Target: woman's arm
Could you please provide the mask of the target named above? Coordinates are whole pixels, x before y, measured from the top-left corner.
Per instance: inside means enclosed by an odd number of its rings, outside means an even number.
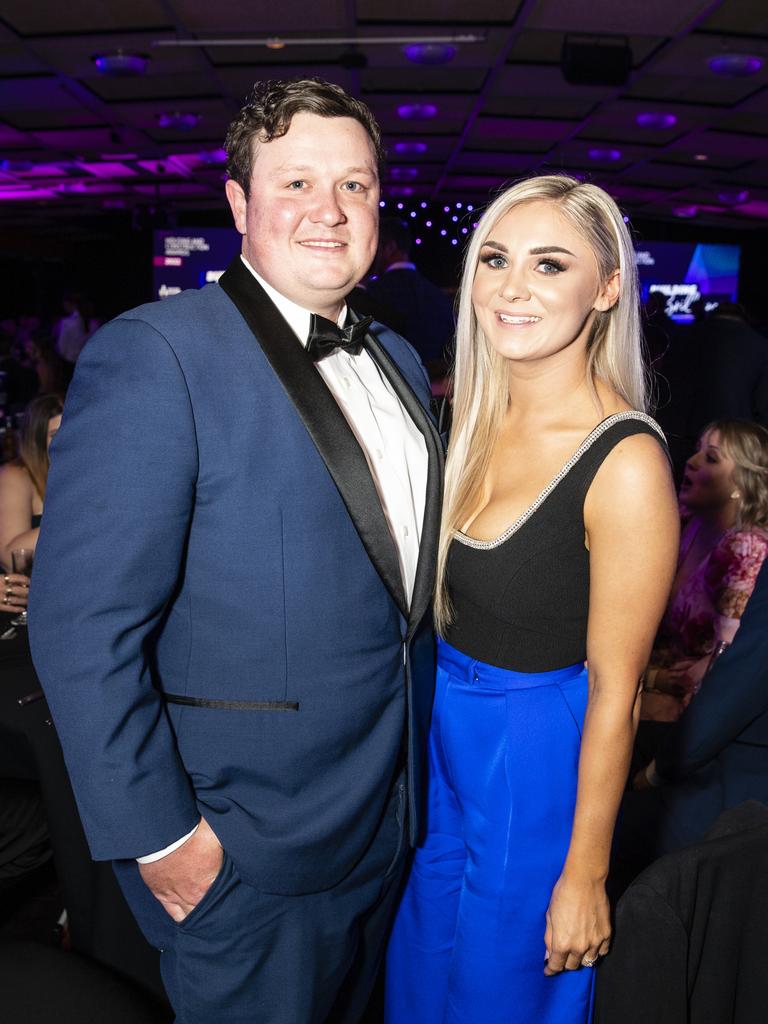
[[[31,480],[25,470],[19,466],[7,465],[0,468],[0,562],[9,572],[11,568],[11,552],[20,547],[34,548],[37,541],[39,530],[31,528],[32,506],[34,491]]]
[[[615,820],[626,780],[639,709],[639,684],[673,580],[679,541],[677,506],[668,463],[658,443],[648,435],[635,435],[620,442],[603,463],[588,493],[584,513],[590,557],[590,597],[587,646],[589,673],[589,696],[581,746],[577,801],[570,845],[563,871],[553,893],[547,916],[546,944],[549,957],[546,974],[574,968],[607,952],[610,930],[609,911],[605,888]]]

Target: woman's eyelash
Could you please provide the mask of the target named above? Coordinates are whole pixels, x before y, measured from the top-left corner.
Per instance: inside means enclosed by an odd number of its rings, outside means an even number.
[[[566,270],[566,265],[556,258],[548,257],[539,260],[537,266],[549,265],[557,271],[561,272]],[[481,254],[480,261],[485,264],[492,264],[496,259],[505,263],[506,259],[504,255],[500,253],[491,251]]]
[[[554,267],[560,271],[564,271],[566,268],[562,262],[554,258],[548,257],[540,260],[539,265],[545,264],[550,265]]]

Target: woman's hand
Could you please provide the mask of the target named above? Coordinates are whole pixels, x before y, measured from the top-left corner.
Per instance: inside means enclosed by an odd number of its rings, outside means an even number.
[[[611,932],[610,911],[604,883],[596,881],[576,881],[562,874],[553,891],[546,917],[545,941],[547,960],[544,973],[549,976],[559,973],[563,970],[575,970],[582,966],[589,966],[609,951]]]
[[[26,609],[28,603],[29,583],[29,577],[19,574],[8,573],[3,575],[2,592],[0,599],[0,612],[17,614]]]

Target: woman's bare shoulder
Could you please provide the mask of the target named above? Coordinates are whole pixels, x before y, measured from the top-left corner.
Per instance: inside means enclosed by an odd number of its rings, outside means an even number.
[[[30,476],[23,464],[16,462],[10,462],[0,466],[0,489],[5,490],[23,491],[25,493],[32,493],[34,489]]]

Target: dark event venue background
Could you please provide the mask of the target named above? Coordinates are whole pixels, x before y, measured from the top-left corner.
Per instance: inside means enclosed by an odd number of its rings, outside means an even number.
[[[760,262],[768,228],[768,14],[763,0],[688,0],[672,5],[659,0],[621,5],[599,0],[576,6],[563,0],[449,2],[392,0],[328,0],[315,4],[209,4],[194,0],[53,4],[6,0],[0,12],[0,259],[6,316],[32,309],[54,313],[62,290],[76,288],[87,292],[102,320],[152,296],[152,228],[201,228],[231,224],[223,199],[223,134],[255,78],[313,73],[337,82],[369,103],[382,126],[389,159],[382,195],[390,207],[425,203],[439,225],[444,204],[481,204],[506,181],[534,172],[563,169],[607,188],[626,212],[638,239],[742,244],[740,299],[762,321]],[[422,269],[442,286],[453,286],[461,249],[432,232],[415,255]]]

